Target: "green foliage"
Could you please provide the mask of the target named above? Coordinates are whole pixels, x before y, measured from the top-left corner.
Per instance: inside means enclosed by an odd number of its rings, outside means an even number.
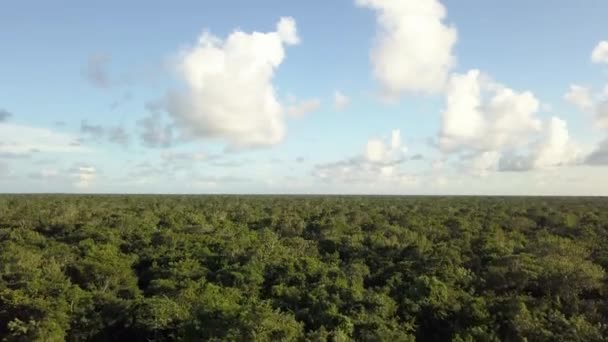
[[[604,341],[608,335],[608,200],[595,198],[513,198],[234,196],[0,196],[0,340],[13,341],[334,341]]]

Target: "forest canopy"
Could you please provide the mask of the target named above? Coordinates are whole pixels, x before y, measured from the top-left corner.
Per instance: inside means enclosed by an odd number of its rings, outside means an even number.
[[[601,198],[401,197],[320,196],[151,196],[0,195],[0,339],[8,341],[173,341],[351,341],[603,341],[608,334],[608,199]]]

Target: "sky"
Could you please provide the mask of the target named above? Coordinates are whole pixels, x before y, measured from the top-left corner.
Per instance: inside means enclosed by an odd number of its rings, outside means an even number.
[[[461,195],[608,195],[608,2],[602,1],[374,0],[293,1],[268,0],[150,1],[105,1],[101,2],[5,0],[0,17],[0,193],[193,193]]]

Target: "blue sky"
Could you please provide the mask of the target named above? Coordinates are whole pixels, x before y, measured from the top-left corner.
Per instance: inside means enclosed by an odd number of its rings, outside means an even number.
[[[607,2],[598,0],[579,3],[560,1],[353,0],[296,2],[292,1],[105,1],[93,5],[75,1],[8,1],[0,12],[0,42],[3,46],[0,67],[0,192],[257,193],[301,193],[607,195],[608,135],[608,45]]]

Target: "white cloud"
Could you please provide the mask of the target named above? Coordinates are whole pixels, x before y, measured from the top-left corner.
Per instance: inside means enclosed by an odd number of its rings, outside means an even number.
[[[79,144],[76,137],[67,134],[53,131],[49,129],[9,123],[0,123],[0,152],[6,153],[25,154],[32,152],[76,153],[81,152],[87,152],[88,150]]]
[[[296,103],[292,105],[287,108],[287,114],[292,117],[299,118],[304,116],[309,113],[313,112],[319,109],[321,105],[321,101],[318,99],[309,99]]]
[[[297,29],[295,20],[290,17],[284,17],[280,19],[277,25],[277,31],[282,41],[286,43],[286,44],[295,45],[300,43],[300,39],[297,33]]]
[[[393,130],[390,137],[382,139],[378,138],[373,138],[369,139],[362,154],[346,159],[330,163],[316,165],[313,170],[313,176],[325,182],[342,184],[349,183],[356,183],[369,185],[374,184],[379,182],[387,184],[402,185],[411,185],[415,183],[417,178],[400,170],[399,165],[405,162],[407,149],[403,144],[401,140],[401,135],[399,130]]]
[[[346,109],[350,102],[350,99],[345,95],[339,91],[335,91],[334,96],[334,108],[339,111]]]
[[[582,111],[592,113],[595,115],[595,123],[598,127],[603,129],[608,128],[608,85],[599,93],[595,93],[589,88],[576,85],[571,85],[569,90],[566,94],[564,98],[573,104]]]
[[[592,52],[591,57],[591,61],[594,63],[600,64],[601,63],[608,64],[608,41],[602,41],[597,44],[597,45]]]
[[[400,130],[392,130],[390,141],[387,142],[382,139],[376,138],[372,138],[367,142],[364,157],[367,162],[382,164],[390,164],[402,161],[404,156],[407,151],[406,147],[402,145],[401,139]]]
[[[448,74],[456,62],[452,51],[457,39],[457,33],[456,29],[443,23],[447,13],[443,5],[438,0],[355,0],[358,6],[371,8],[377,12],[377,36],[371,55],[374,76],[380,83],[383,89],[383,95],[390,99],[397,99],[403,92],[418,93],[436,93],[442,91]]]
[[[469,164],[465,166],[465,170],[475,176],[483,177],[487,176],[489,172],[496,171],[501,157],[501,153],[497,151],[485,151],[471,157],[468,163]]]
[[[196,45],[183,51],[179,59],[178,70],[188,87],[187,92],[171,93],[168,98],[168,110],[187,138],[218,138],[227,140],[231,145],[240,146],[272,145],[281,142],[285,134],[284,113],[283,106],[277,99],[272,81],[275,72],[285,57],[284,45],[296,44],[299,42],[294,18],[281,18],[277,25],[277,31],[267,33],[234,31],[224,40],[207,32],[202,35]]]
[[[556,117],[552,117],[548,124],[544,138],[537,148],[536,152],[536,156],[534,160],[534,168],[544,168],[573,163],[579,159],[579,153],[573,145],[568,132],[567,123],[563,120]]]
[[[500,167],[501,171],[526,171],[534,169],[547,169],[559,166],[574,165],[582,162],[586,153],[584,152],[582,147],[572,140],[568,132],[567,123],[563,120],[553,116],[545,125],[541,139],[529,147],[530,152],[525,156],[513,155],[505,155],[500,162]]]
[[[584,112],[590,111],[594,106],[593,97],[589,88],[574,84],[570,86],[569,90],[564,96],[565,100],[566,100],[575,106],[580,110]]]
[[[95,168],[91,166],[80,166],[72,169],[72,176],[74,179],[74,186],[80,189],[88,189],[92,185],[96,178],[97,173]]]
[[[446,107],[442,115],[442,125],[439,138],[439,146],[443,153],[460,153],[460,168],[473,175],[484,177],[495,171],[526,171],[536,169],[545,169],[561,166],[577,164],[583,160],[584,149],[571,139],[568,132],[567,122],[554,116],[544,124],[537,115],[540,109],[540,103],[532,93],[516,91],[494,81],[477,70],[473,70],[464,75],[458,74],[452,75],[447,85]],[[593,105],[583,101],[585,94],[590,96],[584,89],[573,85],[567,98],[578,101],[578,104],[593,107]]]
[[[539,111],[540,103],[531,92],[517,92],[503,85],[493,82],[476,70],[472,70],[465,74],[453,74],[447,84],[446,97],[446,107],[442,114],[442,124],[439,140],[440,148],[445,152],[451,152],[461,150],[490,151],[499,150],[503,148],[514,148],[525,144],[529,140],[530,134],[541,131],[541,121],[534,115]]]

